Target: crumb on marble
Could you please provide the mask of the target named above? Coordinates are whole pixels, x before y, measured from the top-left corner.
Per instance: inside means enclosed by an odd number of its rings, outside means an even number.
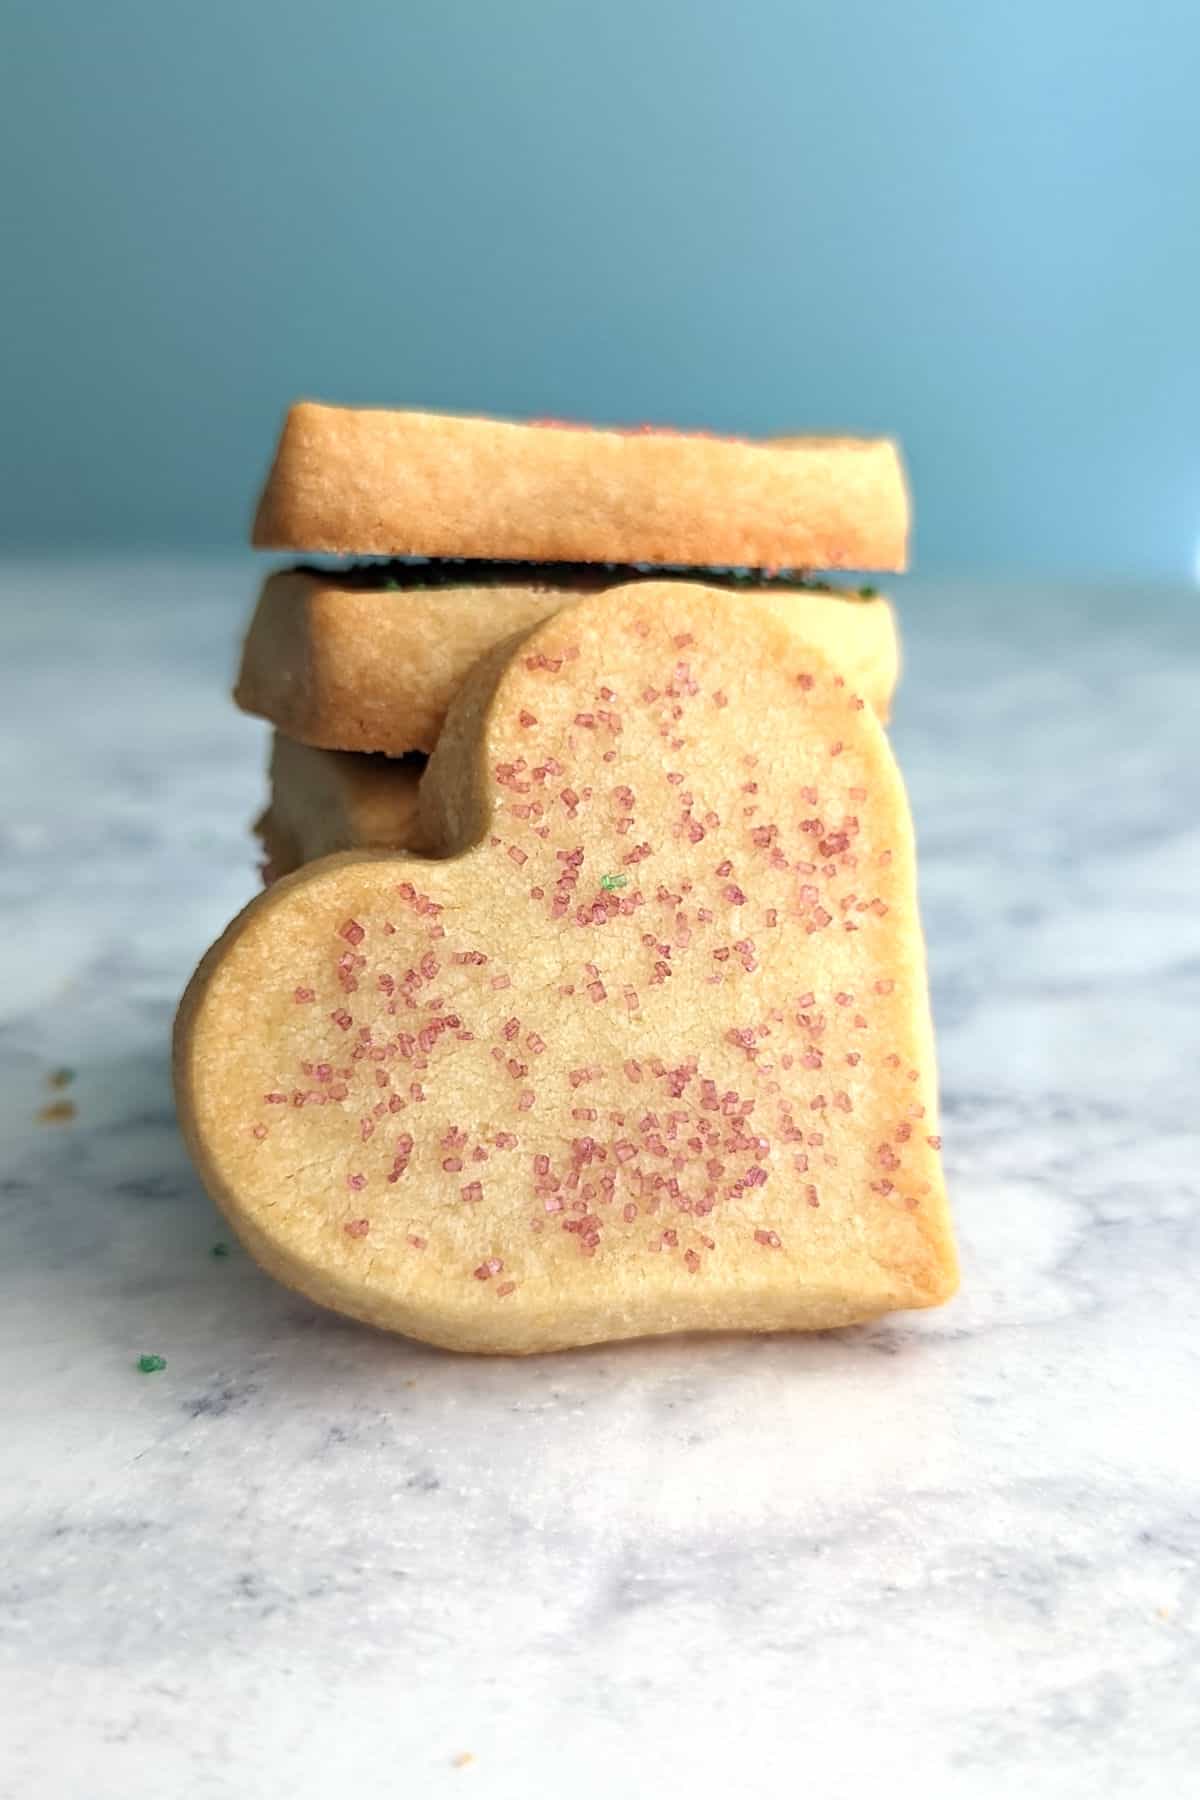
[[[160,1355],[154,1354],[142,1354],[137,1360],[136,1366],[141,1373],[146,1374],[155,1373],[167,1368],[166,1359]]]
[[[74,1103],[67,1098],[47,1104],[40,1108],[36,1115],[37,1121],[42,1124],[56,1124],[69,1122],[77,1116],[77,1109]]]

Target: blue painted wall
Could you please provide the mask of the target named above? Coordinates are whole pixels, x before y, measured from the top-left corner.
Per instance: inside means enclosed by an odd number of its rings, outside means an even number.
[[[922,568],[1190,574],[1200,529],[1200,3],[1185,0],[326,0],[22,0],[4,24],[3,453],[0,530],[9,544],[237,543],[283,406],[293,396],[764,430],[826,426],[899,432],[914,470]]]

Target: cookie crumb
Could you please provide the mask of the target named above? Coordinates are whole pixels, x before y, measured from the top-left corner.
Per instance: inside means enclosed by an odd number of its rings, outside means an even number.
[[[65,1099],[47,1104],[40,1108],[36,1116],[38,1122],[44,1124],[53,1124],[69,1122],[77,1116],[77,1109],[73,1101]]]
[[[469,1766],[476,1760],[473,1753],[464,1751],[457,1754],[452,1758],[452,1766],[456,1768],[463,1768]]]
[[[166,1368],[166,1359],[160,1355],[154,1354],[143,1354],[138,1358],[136,1366],[141,1373],[146,1374],[158,1372]]]

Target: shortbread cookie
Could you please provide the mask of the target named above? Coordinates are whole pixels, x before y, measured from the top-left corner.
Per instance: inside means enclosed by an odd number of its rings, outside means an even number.
[[[269,769],[271,785],[270,807],[254,827],[266,850],[268,878],[275,879],[316,858],[344,850],[411,849],[420,847],[417,818],[419,785],[426,758],[418,756],[393,759],[312,748],[276,732],[273,736]]]
[[[483,659],[460,692],[421,784],[421,827],[441,858],[334,856],[279,882],[242,912],[200,964],[177,1017],[175,1076],[181,1123],[206,1185],[256,1258],[284,1282],[341,1312],[457,1350],[523,1352],[680,1330],[821,1329],[946,1299],[957,1280],[940,1164],[933,1053],[908,804],[887,739],[871,710],[819,656],[747,598],[645,584],[590,597]]]
[[[394,587],[366,586],[361,576],[286,570],[267,579],[249,628],[234,697],[241,709],[267,719],[293,739],[320,747],[395,755],[435,747],[448,705],[471,665],[497,642],[540,621],[580,597],[564,571],[503,571],[505,579],[487,579],[480,568],[462,569],[460,583],[443,564],[438,586],[412,585],[433,578],[432,570],[397,569]],[[745,592],[754,605],[787,623],[839,668],[881,717],[887,717],[898,673],[899,653],[894,615],[887,601],[804,588],[754,587]],[[669,613],[694,583],[653,583]],[[595,571],[592,583],[607,584],[603,571]],[[558,585],[544,585],[556,573]]]
[[[900,570],[906,566],[909,503],[899,452],[891,440],[803,437],[753,441],[666,430],[629,431],[410,412],[342,408],[304,402],[289,409],[254,523],[253,542],[263,548],[354,555],[436,555],[599,562]]]

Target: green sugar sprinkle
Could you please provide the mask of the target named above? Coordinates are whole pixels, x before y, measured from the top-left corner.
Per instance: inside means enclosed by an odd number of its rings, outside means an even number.
[[[600,886],[603,891],[610,892],[622,888],[627,885],[629,877],[624,874],[603,874],[600,879]]]
[[[878,590],[873,586],[868,585],[858,588],[859,597],[865,599],[872,599],[878,596]]]
[[[159,1372],[167,1366],[165,1357],[155,1354],[144,1354],[139,1357],[136,1365],[139,1371],[145,1374]]]
[[[212,1245],[210,1254],[215,1258],[224,1258],[228,1256],[230,1252],[230,1247],[228,1243],[220,1240]]]

